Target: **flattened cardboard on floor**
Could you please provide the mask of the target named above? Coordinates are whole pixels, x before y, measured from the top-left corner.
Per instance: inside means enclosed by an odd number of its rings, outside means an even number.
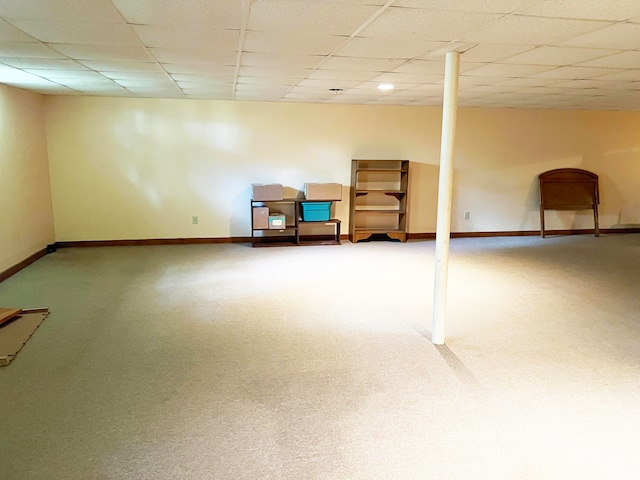
[[[13,318],[0,327],[0,366],[7,366],[11,362],[48,315],[49,312],[47,308],[22,310],[22,314]]]
[[[11,308],[0,308],[0,325],[10,320],[21,313],[21,309]]]

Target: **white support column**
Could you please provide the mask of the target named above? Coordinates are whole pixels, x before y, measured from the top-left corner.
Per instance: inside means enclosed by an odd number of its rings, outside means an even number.
[[[446,53],[441,145],[436,233],[435,268],[432,331],[432,342],[437,345],[445,344],[445,326],[449,249],[451,214],[453,175],[453,160],[455,140],[460,54],[459,52],[451,51]]]

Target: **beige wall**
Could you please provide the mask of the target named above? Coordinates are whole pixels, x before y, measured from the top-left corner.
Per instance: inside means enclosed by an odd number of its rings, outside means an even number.
[[[9,87],[0,84],[0,166],[0,216],[2,226],[0,230],[0,272],[11,267],[54,242],[54,233],[49,176],[44,125],[42,111],[42,99],[40,95]]]
[[[399,158],[412,160],[409,230],[414,233],[433,232],[435,228],[441,109],[428,107],[355,106],[75,97],[48,97],[45,106],[56,235],[57,241],[113,239],[250,236],[249,200],[251,183],[280,183],[299,191],[305,182],[350,182],[351,158]],[[458,115],[452,230],[457,232],[535,230],[539,228],[536,175],[551,168],[572,167],[589,169],[601,176],[601,228],[640,223],[640,193],[633,183],[640,173],[640,147],[635,137],[640,127],[640,113],[515,110],[461,109]],[[588,213],[549,212],[548,228],[590,228],[593,222]],[[337,216],[344,221],[343,232],[348,228],[348,191],[345,187],[344,200],[338,205]],[[190,224],[193,214],[200,217],[199,225]],[[463,220],[463,211],[470,211],[470,219]]]

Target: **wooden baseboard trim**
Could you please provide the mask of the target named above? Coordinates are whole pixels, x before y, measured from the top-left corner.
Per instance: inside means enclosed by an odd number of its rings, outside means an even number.
[[[77,247],[129,246],[146,245],[206,244],[237,243],[252,243],[251,237],[228,237],[224,238],[189,238],[118,240],[78,241],[63,241],[54,243],[38,251],[12,267],[0,272],[0,283],[49,253],[54,252],[56,248]],[[515,236],[540,236],[539,230],[530,231],[465,232],[452,232],[450,238],[494,237]],[[593,229],[582,229],[578,230],[546,230],[546,236],[557,236],[594,234]],[[640,228],[616,228],[600,229],[600,234],[613,234],[640,233]],[[426,239],[431,240],[436,238],[436,233],[407,233],[407,239],[416,240]],[[339,238],[343,241],[348,240],[348,234],[342,234]]]
[[[252,243],[252,237],[226,237],[224,238],[183,238],[149,239],[109,240],[64,241],[54,243],[55,248],[80,247],[127,246],[162,245],[191,244]],[[488,237],[523,236],[540,236],[540,230],[529,230],[527,231],[506,231],[484,232],[451,232],[451,238]],[[594,234],[593,229],[583,229],[579,230],[546,230],[547,236]],[[609,229],[600,229],[601,234],[640,233],[640,228],[611,228]],[[411,240],[430,239],[436,239],[436,234],[431,232],[423,233],[408,233],[407,238]],[[348,234],[341,234],[340,238],[343,242],[348,240]]]
[[[208,244],[231,243],[251,243],[251,237],[227,237],[225,238],[179,238],[157,239],[142,239],[120,240],[100,240],[78,241],[61,241],[56,243],[57,248],[80,247],[102,247],[125,246],[171,245],[184,244]]]
[[[44,248],[31,255],[24,260],[0,273],[0,283],[33,263],[47,254],[47,248]]]
[[[540,230],[530,230],[526,231],[507,231],[485,232],[451,232],[450,237],[453,238],[492,237],[523,236],[540,236]],[[594,229],[579,229],[575,230],[546,230],[546,236],[590,235],[594,235]],[[640,233],[640,228],[610,228],[608,229],[600,229],[600,234],[613,234],[636,233]],[[409,233],[408,238],[413,240],[418,239],[436,239],[436,233]]]

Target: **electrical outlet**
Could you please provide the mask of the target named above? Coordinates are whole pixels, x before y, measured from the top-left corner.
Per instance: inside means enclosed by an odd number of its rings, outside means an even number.
[[[197,225],[199,222],[199,217],[197,216],[192,216],[192,223],[193,225]]]
[[[469,211],[465,211],[464,214],[464,219],[468,220],[470,217],[470,213]]]

